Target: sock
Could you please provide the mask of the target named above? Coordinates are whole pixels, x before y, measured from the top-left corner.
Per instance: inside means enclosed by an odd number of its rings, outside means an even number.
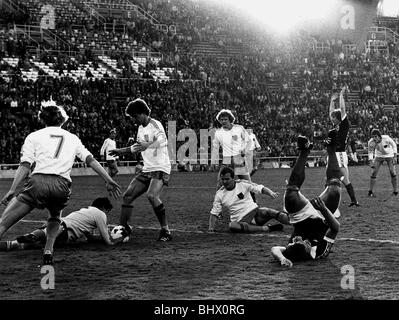
[[[128,226],[128,222],[133,212],[133,206],[128,204],[122,204],[121,211],[120,221],[120,225],[124,226],[128,232],[131,232],[131,229],[129,225]]]
[[[356,197],[354,191],[353,187],[351,183],[349,183],[349,184],[345,186],[349,195],[351,199],[352,204],[353,203],[357,203]]]
[[[163,203],[160,204],[160,205],[154,208],[153,209],[156,215],[161,226],[161,228],[165,229],[165,230],[169,231],[168,226],[166,219],[166,217],[165,208]]]
[[[397,192],[397,181],[396,176],[392,177],[391,178],[391,182],[393,187],[393,191],[394,193]]]

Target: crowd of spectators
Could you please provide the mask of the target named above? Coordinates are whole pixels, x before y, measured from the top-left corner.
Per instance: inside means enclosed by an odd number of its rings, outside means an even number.
[[[355,95],[347,97],[347,109],[351,127],[351,138],[357,141],[359,148],[364,148],[369,138],[370,129],[375,127],[394,138],[399,138],[399,109],[383,107],[387,105],[398,105],[399,59],[394,49],[388,53],[362,52],[347,49],[346,43],[339,40],[329,39],[329,50],[319,52],[310,46],[309,35],[295,34],[283,41],[270,35],[252,34],[251,41],[247,38],[247,52],[241,56],[218,60],[211,56],[198,53],[191,46],[197,41],[211,41],[211,37],[224,35],[230,22],[234,27],[237,23],[211,14],[209,8],[203,9],[202,15],[193,16],[192,6],[198,6],[197,2],[155,0],[142,2],[132,1],[148,10],[162,22],[188,26],[184,36],[165,34],[157,32],[146,23],[131,25],[133,33],[120,33],[97,29],[93,26],[76,31],[70,28],[59,28],[57,32],[76,45],[78,54],[72,59],[64,53],[54,55],[44,52],[39,57],[40,61],[54,63],[54,68],[70,70],[87,61],[98,63],[95,50],[104,48],[104,43],[111,44],[110,50],[115,52],[114,57],[122,67],[129,64],[129,55],[118,53],[123,46],[139,45],[142,38],[147,43],[161,40],[167,44],[162,48],[179,56],[178,62],[187,67],[186,78],[165,82],[140,78],[125,71],[122,78],[112,79],[81,78],[77,82],[67,77],[51,78],[42,74],[36,82],[23,80],[21,70],[30,66],[26,56],[26,44],[20,44],[20,37],[14,37],[10,40],[9,31],[0,32],[0,57],[18,57],[20,62],[15,68],[1,60],[0,69],[9,75],[0,78],[0,163],[18,163],[21,145],[27,134],[40,127],[37,116],[42,101],[51,98],[65,106],[70,118],[66,128],[79,136],[83,142],[97,157],[102,143],[111,128],[118,129],[117,145],[126,145],[129,137],[133,137],[136,130],[124,115],[124,107],[129,99],[141,97],[149,103],[154,118],[158,119],[167,127],[168,121],[177,121],[177,130],[184,128],[194,129],[199,137],[199,130],[217,126],[215,115],[222,108],[232,109],[237,118],[237,122],[253,130],[268,156],[294,156],[296,136],[300,133],[313,138],[316,149],[323,149],[322,141],[331,125],[329,121],[328,110],[331,93],[346,84]],[[229,37],[238,39],[242,32],[234,31],[229,33]],[[192,75],[191,80],[186,79],[188,74]]]

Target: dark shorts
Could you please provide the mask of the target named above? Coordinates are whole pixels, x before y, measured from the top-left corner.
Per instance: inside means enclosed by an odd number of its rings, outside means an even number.
[[[310,240],[323,238],[328,229],[328,227],[321,218],[308,218],[300,222],[294,224],[294,230],[289,240],[289,243],[292,242],[293,238],[301,235],[302,239],[306,239]]]
[[[107,160],[107,164],[109,169],[113,171],[118,171],[117,162],[116,160]]]
[[[148,187],[149,186],[152,179],[162,180],[163,184],[167,186],[168,186],[170,177],[170,175],[162,171],[155,171],[151,172],[141,172],[139,175],[135,177],[133,181],[135,180],[140,182],[144,184]]]
[[[71,182],[61,176],[55,175],[35,174],[29,177],[21,192],[18,194],[17,199],[22,202],[35,208],[42,209],[47,208],[50,212],[55,211],[61,211],[66,206],[71,194]]]

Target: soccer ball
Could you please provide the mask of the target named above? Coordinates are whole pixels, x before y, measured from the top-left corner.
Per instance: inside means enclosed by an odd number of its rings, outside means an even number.
[[[111,231],[110,235],[113,240],[117,240],[123,237],[123,234],[125,230],[124,226],[118,225],[119,226],[115,226]]]

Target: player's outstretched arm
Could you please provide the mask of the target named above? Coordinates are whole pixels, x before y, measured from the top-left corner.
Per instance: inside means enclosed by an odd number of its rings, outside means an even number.
[[[108,153],[109,155],[114,156],[119,156],[133,153],[137,153],[133,151],[132,146],[130,146],[128,147],[122,148],[110,150]]]
[[[332,94],[330,102],[329,111],[330,118],[331,120],[331,115],[332,113],[335,109],[335,101],[338,97],[336,93]]]
[[[278,197],[279,195],[279,193],[277,192],[275,192],[270,189],[266,187],[263,187],[261,193],[264,194],[268,195],[272,198],[274,199]]]
[[[286,249],[286,247],[280,246],[275,246],[271,248],[271,253],[274,258],[279,261],[282,266],[292,267],[293,265],[292,261],[291,261],[284,256],[283,253]]]
[[[13,197],[15,194],[17,188],[21,183],[28,175],[30,171],[30,167],[29,163],[25,162],[24,162],[19,165],[19,166],[16,172],[11,186],[9,190],[3,197],[0,203],[6,206]]]
[[[86,164],[92,168],[97,174],[103,178],[106,183],[106,186],[108,191],[114,198],[118,198],[121,194],[121,188],[108,174],[98,161],[91,156],[86,157]]]
[[[335,239],[335,238],[338,233],[340,227],[340,223],[338,221],[331,212],[325,205],[324,201],[319,198],[321,197],[317,197],[313,199],[312,198],[311,202],[313,206],[316,210],[319,210],[324,217],[329,228],[326,235],[331,239]]]
[[[339,102],[341,113],[341,119],[344,119],[346,115],[346,107],[345,103],[344,94],[347,90],[347,88],[345,87],[343,87],[340,93]]]

